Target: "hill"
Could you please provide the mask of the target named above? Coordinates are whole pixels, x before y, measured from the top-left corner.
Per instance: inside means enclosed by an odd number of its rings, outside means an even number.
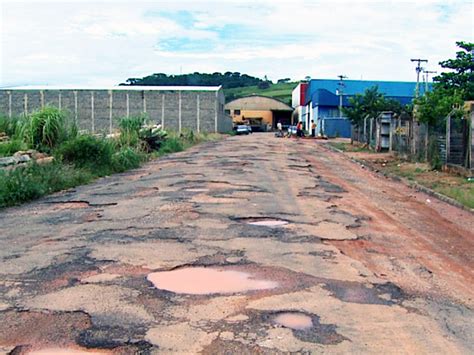
[[[258,95],[265,96],[277,99],[282,101],[287,104],[291,105],[291,98],[292,90],[297,86],[298,82],[290,82],[284,83],[270,84],[270,87],[265,89],[261,89],[257,86],[251,86],[231,88],[224,88],[224,92],[226,97],[226,102],[242,97],[252,95]]]

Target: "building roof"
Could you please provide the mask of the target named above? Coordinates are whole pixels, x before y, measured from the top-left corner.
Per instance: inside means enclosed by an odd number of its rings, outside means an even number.
[[[233,100],[226,104],[225,107],[227,109],[255,110],[260,111],[293,111],[293,108],[281,101],[273,98],[262,96],[257,95],[249,96]]]
[[[374,86],[378,87],[379,92],[388,97],[399,98],[413,98],[415,93],[416,86],[416,82],[379,81],[353,80],[343,80],[343,96],[352,96],[356,94],[362,94],[367,89]],[[334,96],[338,99],[338,97],[335,92],[340,89],[339,80],[325,79],[312,79],[309,83],[307,92],[305,105],[310,101],[320,100],[325,101],[323,97],[332,101]],[[420,84],[420,89],[422,93],[425,86]]]
[[[84,90],[95,91],[102,90],[125,91],[218,91],[223,87],[219,86],[149,86],[127,85],[120,86],[99,87],[87,86],[27,86],[5,87],[0,87],[0,90]]]

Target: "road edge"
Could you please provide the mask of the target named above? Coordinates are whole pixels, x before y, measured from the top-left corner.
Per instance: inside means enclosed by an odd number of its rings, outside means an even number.
[[[366,163],[363,161],[356,158],[350,157],[343,151],[329,144],[322,145],[327,149],[340,154],[349,160],[360,165],[374,173],[380,176],[385,176],[383,177],[389,178],[395,181],[400,182],[411,188],[425,193],[439,200],[464,210],[474,215],[474,209],[465,206],[452,198],[435,191],[416,182],[409,181],[397,175],[391,173],[383,172]]]

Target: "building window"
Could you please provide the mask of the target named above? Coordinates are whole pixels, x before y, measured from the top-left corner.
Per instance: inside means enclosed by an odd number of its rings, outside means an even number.
[[[230,115],[230,111],[231,110],[227,109],[225,110],[225,114]]]
[[[236,109],[235,111],[234,109],[234,114],[236,115],[240,115],[241,114],[241,110],[240,109]]]

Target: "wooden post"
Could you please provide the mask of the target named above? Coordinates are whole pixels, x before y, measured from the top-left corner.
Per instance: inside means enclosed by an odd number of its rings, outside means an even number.
[[[448,164],[450,159],[450,147],[451,129],[450,124],[451,118],[449,115],[446,119],[446,164]]]

